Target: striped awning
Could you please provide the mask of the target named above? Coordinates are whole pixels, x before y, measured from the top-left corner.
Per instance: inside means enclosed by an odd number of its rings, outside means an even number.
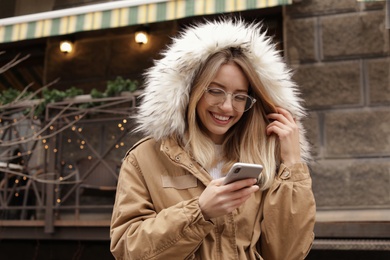
[[[151,23],[172,20],[193,16],[232,12],[291,4],[293,0],[123,0],[79,7],[34,14],[3,19],[0,19],[0,43],[12,42],[37,38],[70,34],[78,32],[127,26],[131,25]]]

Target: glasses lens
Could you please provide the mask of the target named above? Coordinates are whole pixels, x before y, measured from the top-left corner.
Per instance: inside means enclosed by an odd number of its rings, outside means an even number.
[[[207,88],[205,93],[205,97],[208,104],[212,106],[216,106],[220,105],[224,103],[228,95],[224,90],[216,88]],[[232,97],[232,105],[235,110],[239,112],[244,112],[250,109],[252,106],[254,102],[253,102],[251,97],[245,94],[233,94]]]
[[[226,96],[226,92],[223,91],[223,90],[215,88],[208,88],[205,93],[205,97],[208,104],[214,106],[222,104],[225,100]]]
[[[242,94],[235,94],[233,100],[233,106],[235,110],[239,112],[243,112],[247,110],[251,107],[252,103],[252,101],[250,97],[246,95]]]

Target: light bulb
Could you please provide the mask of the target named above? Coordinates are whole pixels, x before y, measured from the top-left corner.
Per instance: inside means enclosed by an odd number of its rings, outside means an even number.
[[[148,37],[146,32],[144,31],[137,31],[135,35],[135,39],[136,43],[141,44],[146,44],[148,41]]]
[[[72,52],[73,48],[73,46],[72,42],[68,41],[62,41],[60,44],[60,48],[61,52],[65,53],[69,53]]]

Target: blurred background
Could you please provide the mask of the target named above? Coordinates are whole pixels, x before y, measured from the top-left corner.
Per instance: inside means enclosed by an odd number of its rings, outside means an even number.
[[[226,16],[240,17],[248,21],[262,21],[270,36],[292,70],[293,77],[301,89],[308,115],[304,123],[312,149],[313,161],[310,165],[317,206],[316,238],[309,259],[390,259],[390,249],[390,7],[389,1],[355,0],[151,0],[0,0],[0,239],[1,259],[113,259],[109,250],[109,227],[119,168],[126,151],[142,137],[133,133],[134,123],[131,119],[143,88],[143,72],[152,65],[154,59],[159,59],[159,53],[182,28],[194,22]]]

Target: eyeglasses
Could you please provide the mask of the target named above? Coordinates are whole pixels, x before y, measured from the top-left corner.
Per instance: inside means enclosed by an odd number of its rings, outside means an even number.
[[[232,103],[233,108],[238,112],[245,112],[249,110],[254,104],[256,101],[256,99],[248,95],[240,93],[235,94],[226,92],[222,89],[218,88],[206,88],[204,93],[205,99],[208,104],[212,106],[218,106],[222,104],[226,101],[228,95],[231,95]]]

